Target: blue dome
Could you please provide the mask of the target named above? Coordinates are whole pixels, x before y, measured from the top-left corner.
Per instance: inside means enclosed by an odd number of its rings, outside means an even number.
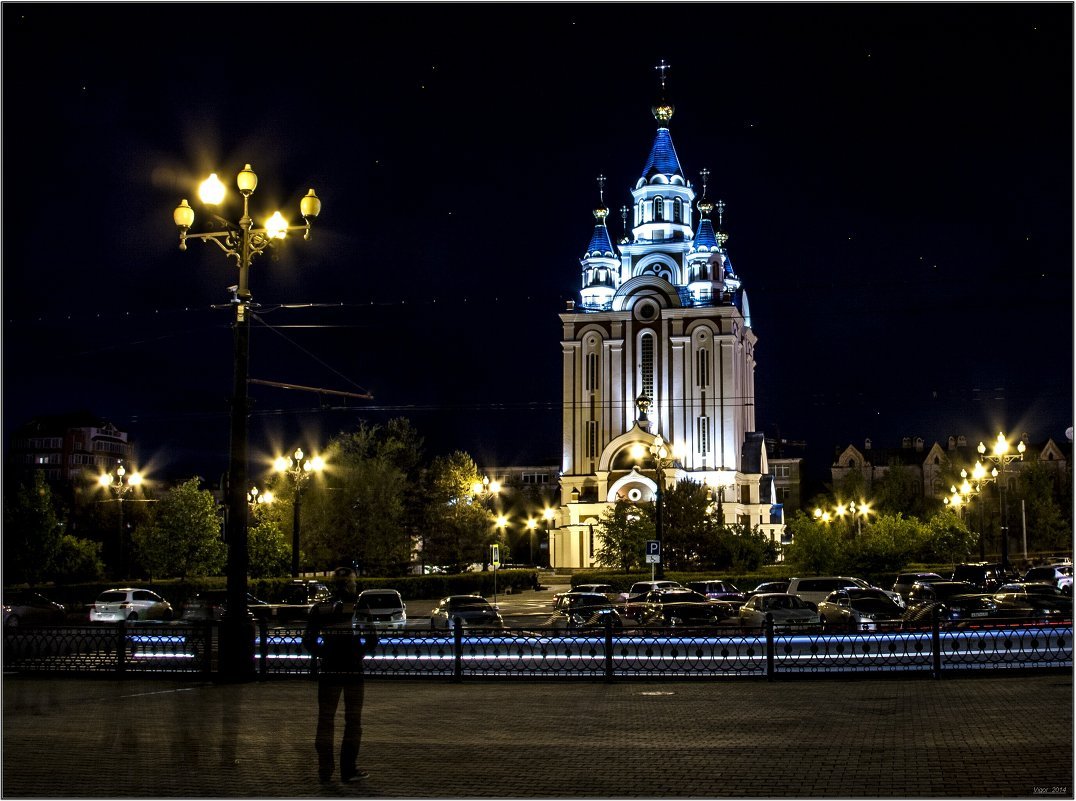
[[[600,224],[595,226],[594,232],[583,257],[584,259],[599,256],[615,257],[615,252],[609,236],[608,230],[604,224]]]
[[[714,250],[718,249],[718,244],[714,230],[711,221],[704,217],[700,222],[691,247],[691,252],[703,250]]]
[[[665,128],[659,128],[647,163],[643,171],[643,178],[648,180],[656,174],[673,175],[683,175],[673,144],[669,130]]]

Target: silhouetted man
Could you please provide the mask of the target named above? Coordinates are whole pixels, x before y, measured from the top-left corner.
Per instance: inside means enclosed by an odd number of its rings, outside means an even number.
[[[334,765],[334,730],[335,718],[341,695],[344,700],[344,729],[340,752],[340,778],[345,784],[365,779],[370,774],[358,767],[357,762],[361,741],[361,717],[364,693],[363,674],[363,659],[378,643],[377,631],[370,625],[361,633],[354,624],[354,604],[357,596],[355,571],[350,568],[341,567],[334,571],[334,596],[329,601],[314,604],[309,611],[303,645],[315,658],[313,667],[318,679],[318,719],[315,740],[320,782],[331,781]]]

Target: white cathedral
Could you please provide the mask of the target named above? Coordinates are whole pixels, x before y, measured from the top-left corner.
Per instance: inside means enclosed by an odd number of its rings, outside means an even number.
[[[755,334],[752,328],[747,295],[729,257],[722,228],[724,203],[718,202],[717,227],[709,216],[716,207],[706,199],[706,171],[696,219],[696,193],[679,162],[669,128],[673,107],[663,101],[652,110],[659,125],[650,153],[632,193],[631,228],[615,246],[606,224],[608,212],[603,203],[595,211],[596,225],[582,258],[580,299],[561,313],[563,362],[563,426],[560,505],[550,543],[550,565],[561,568],[593,567],[601,538],[599,522],[603,513],[621,498],[644,503],[657,500],[658,480],[668,489],[684,478],[709,486],[716,509],[726,524],[744,524],[780,543],[784,530],[782,506],[776,502],[763,434],[755,431]]]

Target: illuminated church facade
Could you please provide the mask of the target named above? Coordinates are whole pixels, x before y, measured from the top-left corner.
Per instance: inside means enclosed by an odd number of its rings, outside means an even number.
[[[652,110],[659,126],[641,175],[631,191],[632,206],[624,209],[624,233],[615,244],[607,225],[608,211],[604,206],[604,179],[599,179],[602,202],[594,213],[596,225],[581,259],[581,294],[559,315],[562,325],[563,412],[560,508],[550,545],[550,564],[563,568],[586,568],[596,564],[602,514],[620,498],[645,503],[657,500],[658,482],[670,489],[684,478],[709,486],[715,510],[727,525],[744,524],[780,543],[784,534],[783,509],[776,501],[763,434],[755,430],[755,337],[745,287],[729,256],[723,222],[724,204],[706,199],[707,171],[702,171],[701,197],[680,164],[668,126],[674,109],[663,101]]]

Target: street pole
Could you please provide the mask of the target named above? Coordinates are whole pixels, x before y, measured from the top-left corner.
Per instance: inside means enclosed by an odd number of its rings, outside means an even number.
[[[291,572],[292,578],[298,578],[300,574],[299,554],[300,546],[301,510],[302,487],[296,482],[293,506],[293,527],[292,550]]]
[[[242,216],[237,225],[212,215],[225,226],[222,230],[200,233],[190,233],[196,215],[185,199],[174,210],[173,219],[180,231],[180,250],[186,251],[188,236],[217,245],[227,257],[235,259],[240,276],[233,297],[235,312],[233,327],[233,387],[231,405],[227,516],[225,529],[227,549],[227,611],[220,629],[219,661],[221,678],[231,681],[249,681],[255,677],[254,654],[254,627],[249,618],[247,605],[248,541],[247,468],[248,454],[250,303],[249,274],[253,258],[287,235],[288,224],[277,211],[263,229],[254,229],[248,201],[257,186],[258,178],[248,163],[237,176],[236,183],[242,198]],[[206,205],[216,206],[224,200],[224,187],[214,173],[199,188],[200,197]],[[320,213],[321,203],[312,189],[300,201],[300,212],[305,222],[305,239],[309,239],[311,219]]]

